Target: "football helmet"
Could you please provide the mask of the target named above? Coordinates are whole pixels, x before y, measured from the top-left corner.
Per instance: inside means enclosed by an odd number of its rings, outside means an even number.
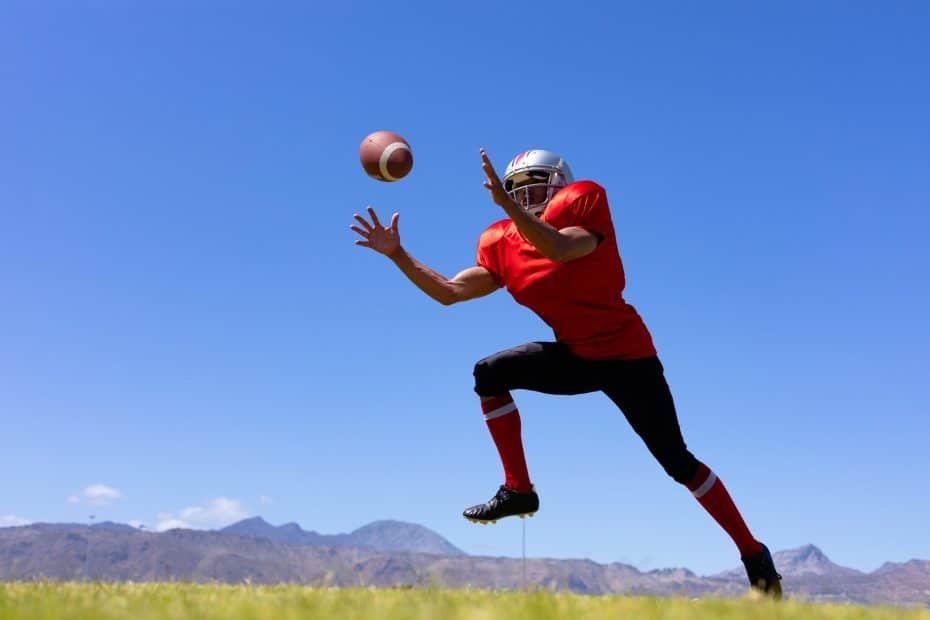
[[[533,215],[539,215],[558,190],[574,181],[572,173],[567,163],[559,155],[546,150],[534,149],[521,152],[508,163],[502,181],[505,189],[511,197]],[[546,188],[543,192],[533,188]]]

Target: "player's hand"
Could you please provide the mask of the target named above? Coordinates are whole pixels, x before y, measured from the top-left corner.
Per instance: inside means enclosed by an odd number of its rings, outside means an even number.
[[[504,208],[513,207],[518,207],[517,204],[506,191],[493,166],[484,148],[480,148],[480,153],[482,164],[482,169],[486,177],[486,180],[483,185],[489,192],[493,201],[498,205]]]
[[[360,226],[351,225],[350,229],[362,236],[364,240],[356,240],[354,244],[369,248],[390,257],[400,249],[400,237],[398,227],[399,214],[394,212],[389,227],[382,226],[373,208],[369,206],[367,210],[371,223],[357,213],[353,216]]]

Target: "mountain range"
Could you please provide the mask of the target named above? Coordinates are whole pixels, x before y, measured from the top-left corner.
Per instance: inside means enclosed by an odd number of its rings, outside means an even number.
[[[222,533],[265,539],[279,543],[313,546],[331,546],[354,547],[378,550],[457,556],[465,555],[465,553],[431,530],[419,525],[389,520],[377,521],[364,526],[348,534],[325,535],[312,531],[305,531],[297,523],[289,523],[279,526],[273,526],[260,517],[254,517],[237,522],[218,531]]]
[[[395,521],[376,521],[347,534],[326,535],[304,530],[294,522],[275,527],[257,516],[215,531],[175,529],[160,533],[144,531],[122,524],[106,522],[90,526],[75,524],[39,524],[0,528],[0,581],[24,581],[42,579],[69,580],[144,581],[177,580],[203,582],[293,583],[335,586],[413,586],[430,585],[499,589],[542,588],[592,594],[648,594],[668,596],[740,596],[747,591],[742,567],[703,577],[685,568],[658,569],[644,572],[623,563],[598,564],[590,560],[527,558],[524,569],[521,559],[467,555],[438,534],[420,525]],[[807,545],[773,554],[788,596],[820,601],[930,606],[930,562],[921,560],[886,564],[869,574],[835,564],[815,545]]]

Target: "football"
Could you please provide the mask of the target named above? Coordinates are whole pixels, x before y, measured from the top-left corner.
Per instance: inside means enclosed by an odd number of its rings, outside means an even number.
[[[413,164],[412,150],[406,140],[396,133],[388,131],[377,131],[365,137],[360,146],[360,161],[366,173],[371,177],[380,181],[389,182],[396,181],[406,176],[412,168]]]

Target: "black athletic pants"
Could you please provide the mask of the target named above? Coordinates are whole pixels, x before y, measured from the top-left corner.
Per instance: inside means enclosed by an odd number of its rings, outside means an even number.
[[[575,356],[564,344],[557,342],[533,342],[503,351],[479,361],[474,367],[475,391],[481,396],[498,396],[514,389],[524,389],[550,394],[568,395],[602,391],[619,407],[632,427],[668,474],[679,483],[687,485],[697,472],[699,462],[687,448],[681,433],[672,397],[663,373],[663,367],[657,357],[629,360],[589,360]]]

